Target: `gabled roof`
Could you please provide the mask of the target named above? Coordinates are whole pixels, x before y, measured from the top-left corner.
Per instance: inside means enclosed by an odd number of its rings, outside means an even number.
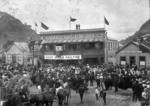
[[[23,42],[14,42],[6,51],[6,53],[9,49],[10,51],[10,49],[14,44],[20,51],[25,52],[29,52],[29,48],[27,43]]]
[[[150,53],[150,47],[142,43],[140,43],[140,50],[144,53]]]
[[[58,34],[63,34],[76,33],[80,33],[93,32],[103,32],[107,31],[103,28],[94,28],[92,29],[85,29],[71,30],[66,30],[54,31],[40,32],[39,36],[40,35],[42,35],[53,34],[51,35]]]
[[[148,37],[150,37],[150,34],[146,34],[142,36],[143,38]]]
[[[131,44],[133,44],[139,48],[143,53],[145,52],[150,53],[150,47],[146,46],[145,44],[132,41],[130,42],[129,43],[125,45],[117,51],[116,50],[116,55],[118,53]]]
[[[116,55],[118,53],[131,44],[133,44],[137,46],[139,46],[139,44],[133,41],[132,41],[128,43],[118,50],[116,51]]]
[[[27,43],[23,42],[14,42],[14,43],[21,51],[25,52],[29,52],[29,48]]]

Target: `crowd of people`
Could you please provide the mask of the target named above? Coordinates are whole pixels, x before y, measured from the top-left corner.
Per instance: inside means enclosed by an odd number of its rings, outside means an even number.
[[[118,65],[112,66],[107,67],[103,65],[104,66],[93,65],[95,66],[85,65],[78,65],[80,66],[75,65],[71,65],[67,66],[67,65],[60,64],[57,66],[53,66],[52,64],[48,64],[43,67],[39,68],[36,68],[38,67],[32,65],[28,65],[26,66],[14,63],[8,64],[4,63],[0,63],[0,87],[5,87],[8,81],[9,81],[14,77],[18,75],[26,76],[30,76],[30,78],[33,84],[39,91],[37,92],[48,92],[50,88],[57,88],[61,86],[64,88],[63,84],[68,81],[69,87],[77,92],[79,92],[79,87],[84,87],[84,91],[80,93],[82,94],[88,90],[88,86],[94,86],[94,82],[96,82],[97,86],[95,90],[96,97],[97,101],[101,96],[103,99],[105,105],[106,103],[106,90],[112,89],[113,85],[115,87],[115,91],[118,91],[118,88],[125,89],[132,88],[133,92],[133,101],[138,101],[136,100],[142,101],[142,105],[148,104],[149,103],[150,91],[150,82],[148,76],[147,78],[148,73],[145,69],[139,70],[136,66],[129,68],[129,66],[122,66]],[[82,101],[84,95],[80,95]]]

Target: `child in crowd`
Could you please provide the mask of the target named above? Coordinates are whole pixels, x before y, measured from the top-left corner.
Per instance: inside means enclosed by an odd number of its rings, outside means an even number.
[[[96,87],[95,90],[96,100],[100,99],[99,98],[99,94],[100,94],[98,87]]]

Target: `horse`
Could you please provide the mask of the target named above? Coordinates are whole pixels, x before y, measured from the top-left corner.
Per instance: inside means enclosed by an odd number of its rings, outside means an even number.
[[[55,98],[56,93],[56,89],[55,88],[51,88],[49,91],[40,93],[36,92],[38,93],[30,93],[28,96],[28,101],[32,104],[36,104],[36,106],[39,106],[40,104],[44,105],[45,104],[47,106],[49,106],[49,104],[52,106],[53,104],[53,102]]]
[[[61,87],[57,88],[56,93],[58,98],[59,104],[61,106],[64,104],[67,104],[68,106],[69,96],[71,99],[71,89],[69,85],[67,84],[69,83],[65,83],[64,82],[63,87]]]

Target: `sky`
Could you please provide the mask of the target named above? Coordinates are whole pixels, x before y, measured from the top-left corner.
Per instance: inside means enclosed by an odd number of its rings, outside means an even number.
[[[80,24],[81,28],[81,29],[100,28],[104,28],[104,15],[108,21],[110,25],[105,25],[105,27],[107,31],[109,37],[119,40],[127,38],[127,37],[132,35],[137,31],[138,31],[141,25],[146,22],[149,18],[149,0],[0,0],[0,11],[6,12],[21,20],[22,22],[32,26],[33,29],[36,29],[37,32],[43,31],[47,31],[40,27],[40,23],[42,22],[48,26],[50,31],[65,30],[69,30],[69,24],[70,16],[77,19],[76,21],[71,23],[71,30],[75,29],[75,24]],[[37,23],[39,27],[35,27],[35,23]]]

